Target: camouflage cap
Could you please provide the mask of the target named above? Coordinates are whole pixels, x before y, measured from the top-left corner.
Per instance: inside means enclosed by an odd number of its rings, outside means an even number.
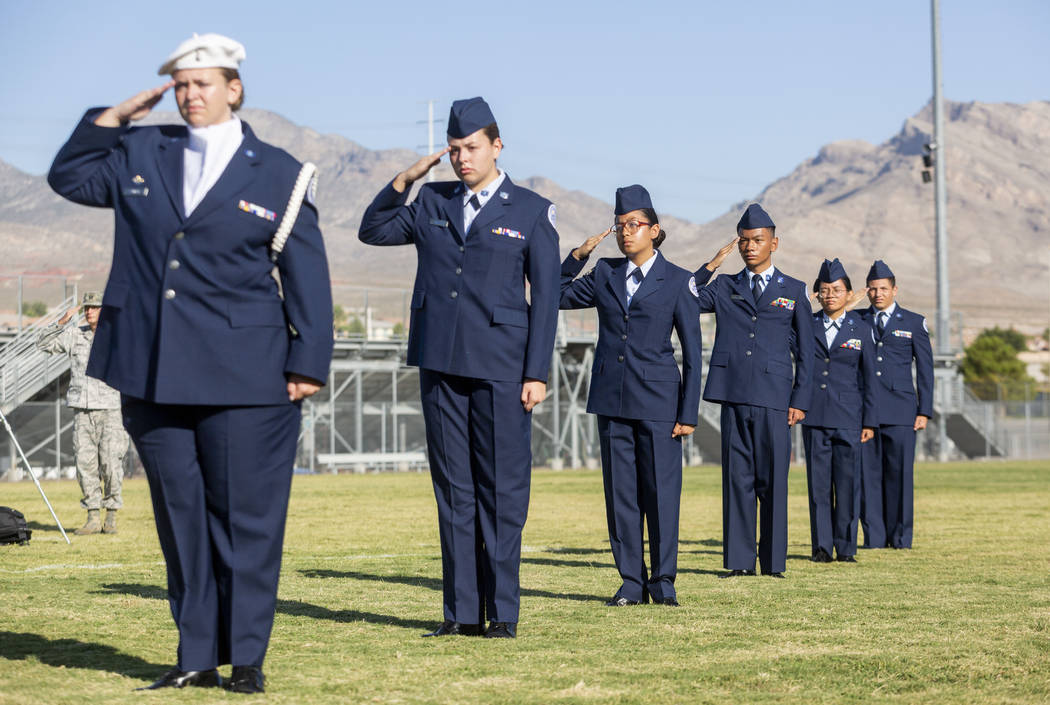
[[[83,294],[82,305],[86,307],[101,307],[103,297],[101,292],[94,291],[90,291]]]

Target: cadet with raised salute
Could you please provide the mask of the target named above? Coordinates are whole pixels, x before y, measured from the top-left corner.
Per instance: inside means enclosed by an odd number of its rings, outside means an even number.
[[[115,219],[114,255],[87,371],[121,392],[124,424],[136,445],[148,478],[160,544],[167,566],[169,602],[179,633],[177,665],[148,688],[222,685],[216,666],[233,664],[227,689],[250,694],[264,691],[263,663],[273,625],[284,530],[303,398],[317,392],[328,374],[333,343],[330,283],[317,212],[308,199],[296,216],[283,252],[272,260],[270,246],[300,174],[300,164],[286,152],[262,141],[235,114],[244,97],[238,68],[246,53],[242,44],[221,35],[207,34],[184,41],[158,70],[172,80],[111,107],[90,109],[55,159],[47,180],[57,193],[77,203],[114,209]],[[185,125],[130,127],[129,122],[142,119],[171,87]],[[275,263],[281,279],[284,300],[272,275]]]
[[[811,405],[803,422],[803,437],[806,459],[813,562],[856,562],[858,517],[860,507],[861,445],[873,438],[876,412],[874,390],[874,346],[870,326],[857,315],[846,311],[852,292],[851,281],[837,257],[834,261],[824,260],[813,287],[823,311],[814,315],[814,364]]]
[[[682,475],[682,438],[696,430],[700,395],[701,335],[692,273],[667,261],[657,249],[666,237],[646,189],[638,184],[617,189],[614,226],[574,249],[562,264],[561,309],[597,308],[600,331],[591,375],[587,411],[597,415],[610,543],[622,584],[607,606],[635,605],[652,599],[656,604],[678,605],[675,588]],[[601,258],[590,272],[577,279],[589,256],[601,240],[614,230],[623,258]],[[682,371],[680,375],[671,341],[671,331],[677,332],[682,352]],[[651,571],[646,568],[643,545],[643,527],[647,522]]]
[[[544,400],[557,323],[559,254],[555,206],[535,193],[514,184],[496,164],[503,145],[495,118],[483,98],[454,101],[448,120],[448,147],[419,161],[401,173],[377,195],[364,214],[359,233],[362,242],[375,245],[415,245],[419,259],[411,304],[407,364],[418,366],[430,468],[437,502],[443,573],[443,624],[426,636],[481,635],[491,638],[515,638],[519,619],[521,535],[528,509],[531,468],[531,411]],[[424,184],[412,204],[406,205],[411,184],[421,178],[447,154],[459,181]],[[526,299],[525,281],[530,284],[531,301]]]
[[[715,312],[717,327],[703,399],[721,404],[721,433],[723,489],[723,552],[725,572],[721,577],[754,575],[756,536],[756,499],[761,507],[757,517],[760,528],[757,557],[763,574],[783,579],[787,552],[787,480],[791,451],[790,427],[803,420],[810,403],[813,356],[812,312],[804,283],[786,275],[772,265],[772,256],[779,244],[773,221],[759,204],[750,204],[737,224],[737,237],[695,274],[701,312]],[[735,244],[746,266],[735,275],[723,275],[707,283]]]
[[[875,260],[867,275],[867,293],[872,306],[859,314],[873,329],[876,348],[875,373],[876,432],[873,441],[864,445],[861,508],[861,523],[864,533],[863,548],[911,548],[913,536],[914,455],[917,431],[925,429],[933,411],[933,355],[925,318],[898,305],[895,300],[898,290],[893,272],[882,260]],[[913,360],[915,365],[915,384],[912,375]]]

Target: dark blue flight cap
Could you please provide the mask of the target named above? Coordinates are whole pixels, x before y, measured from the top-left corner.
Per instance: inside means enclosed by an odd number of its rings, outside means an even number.
[[[847,275],[843,267],[838,258],[832,260],[824,260],[821,266],[818,277],[818,281],[824,283],[832,283],[842,279],[846,279]]]
[[[623,215],[635,210],[648,209],[653,209],[649,192],[641,185],[636,184],[618,188],[616,192],[614,215]]]
[[[748,206],[737,225],[737,230],[747,230],[763,228],[775,229],[775,225],[772,219],[763,209],[758,203],[753,203]]]
[[[866,281],[869,282],[878,279],[891,279],[895,277],[891,269],[881,260],[875,260],[868,273]]]
[[[488,105],[483,98],[479,97],[457,100],[452,104],[449,115],[447,133],[451,138],[464,138],[488,126],[496,121]]]

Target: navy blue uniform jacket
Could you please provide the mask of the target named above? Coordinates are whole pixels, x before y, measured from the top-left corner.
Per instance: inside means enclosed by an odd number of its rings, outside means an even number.
[[[713,273],[702,266],[695,274],[700,312],[716,312],[716,334],[703,398],[709,402],[744,404],[786,411],[789,407],[807,411],[810,407],[813,352],[812,312],[804,283],[775,270],[758,303],[754,301],[746,268],[734,275],[723,274],[707,284]],[[795,370],[793,375],[791,353],[795,355]]]
[[[689,286],[692,273],[669,262],[659,253],[628,306],[626,294],[627,258],[602,258],[585,276],[575,279],[587,260],[576,260],[571,254],[562,263],[560,308],[565,309],[596,307],[600,325],[588,396],[587,412],[614,417],[672,422],[696,426],[698,417],[701,373],[701,335],[698,306]],[[677,332],[681,346],[683,364],[680,376],[671,342],[672,328]]]
[[[919,314],[903,309],[898,305],[880,337],[876,330],[874,309],[870,307],[860,312],[860,316],[872,327],[876,347],[875,366],[877,382],[875,386],[878,425],[913,425],[917,415],[933,416],[933,360],[932,349],[924,318]],[[912,363],[913,359],[915,363],[915,385],[912,375]]]
[[[411,302],[411,319],[407,358],[408,364],[443,373],[479,379],[514,382],[532,379],[546,382],[553,350],[558,308],[558,234],[552,222],[551,202],[507,179],[476,216],[467,235],[463,236],[463,185],[459,182],[424,183],[412,204],[405,206],[409,189],[400,194],[389,184],[379,193],[364,213],[359,233],[360,241],[375,245],[415,245],[419,259]],[[531,304],[526,298],[526,279],[531,287]]]
[[[841,326],[829,349],[826,341],[822,311],[813,316],[814,362],[811,405],[802,424],[809,426],[843,429],[857,429],[877,426],[875,391],[875,347],[870,326],[855,313],[843,313]]]
[[[295,373],[323,382],[327,378],[333,345],[330,281],[316,209],[304,203],[278,264],[285,296],[282,302],[272,272],[268,246],[283,214],[301,165],[289,154],[259,140],[244,122],[242,143],[222,175],[189,217],[184,216],[182,163],[189,132],[185,126],[102,127],[92,124],[100,109],[89,110],[54,160],[47,181],[58,194],[83,205],[112,208],[116,219],[113,259],[87,373],[132,397],[168,404],[254,405],[287,403],[286,374]]]

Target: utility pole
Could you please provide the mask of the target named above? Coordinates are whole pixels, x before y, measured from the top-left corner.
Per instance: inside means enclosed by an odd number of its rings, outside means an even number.
[[[952,353],[950,326],[950,314],[947,225],[946,158],[942,89],[940,25],[939,0],[931,0],[932,63],[934,134],[930,152],[934,159],[935,195],[937,306],[936,335],[936,350],[944,365]],[[938,455],[941,462],[947,461],[947,444],[946,409],[944,405],[938,415]],[[949,378],[955,374],[954,366],[949,363],[949,367],[940,372],[939,379],[942,389],[950,384]]]
[[[951,354],[949,282],[948,269],[947,202],[945,163],[946,162],[942,86],[939,0],[931,0],[932,28],[933,100],[934,126],[934,142],[931,149],[935,155],[935,170],[936,265],[937,287],[937,318],[936,325],[937,353],[944,355]]]
[[[431,99],[427,101],[427,119],[426,121],[428,132],[427,154],[433,154],[435,150],[434,129],[434,125],[444,120],[434,120],[434,108],[435,100]],[[433,169],[427,173],[427,181],[431,182],[435,180],[435,174]],[[417,121],[418,125],[425,121]]]

